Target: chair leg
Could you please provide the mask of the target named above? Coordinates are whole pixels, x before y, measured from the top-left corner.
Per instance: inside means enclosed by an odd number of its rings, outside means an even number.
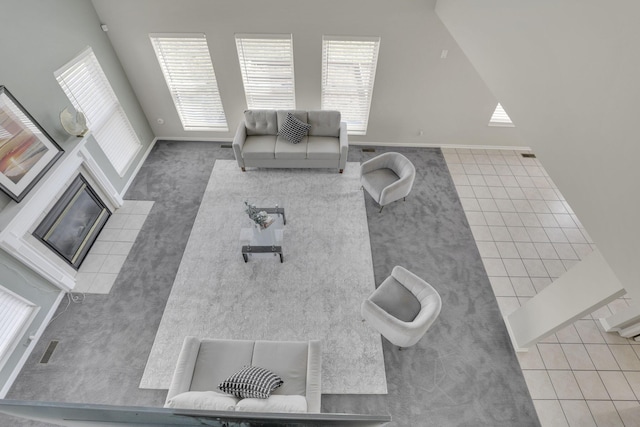
[[[403,199],[403,201],[406,201],[406,195]]]
[[[379,212],[380,213],[381,213],[384,207],[384,206],[381,205]]]
[[[402,347],[398,347],[398,351],[403,351],[404,348]]]

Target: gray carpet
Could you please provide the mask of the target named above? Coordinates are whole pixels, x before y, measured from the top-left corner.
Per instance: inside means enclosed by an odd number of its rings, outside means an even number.
[[[229,339],[303,341],[314,339],[322,341],[322,392],[342,394],[387,394],[381,336],[361,321],[359,304],[376,289],[363,193],[360,189],[360,164],[350,162],[342,175],[330,170],[285,169],[269,169],[253,173],[242,173],[235,161],[218,160],[215,164],[176,277],[140,384],[141,388],[168,389],[185,336]],[[263,207],[285,205],[287,223],[284,229],[284,263],[280,263],[278,257],[245,263],[240,252],[240,230],[249,226],[251,222],[243,210],[246,199]],[[274,225],[261,234],[275,230]]]
[[[390,413],[396,426],[535,426],[539,423],[471,233],[440,149],[394,149],[407,155],[416,166],[418,174],[413,193],[406,200],[389,206],[380,214],[369,197],[365,197],[376,284],[385,279],[394,265],[401,264],[426,279],[441,293],[443,309],[437,322],[416,346],[400,352],[383,339],[388,395],[323,395],[322,412]],[[139,405],[162,405],[166,392],[139,389],[138,384],[209,176],[215,159],[233,159],[232,151],[215,143],[161,142],[155,147],[127,195],[127,199],[152,200],[156,202],[110,295],[88,295],[83,304],[73,304],[46,330],[7,398]],[[60,343],[48,365],[37,364],[48,342],[59,338]],[[350,147],[349,161],[361,161],[388,150],[378,148],[376,153],[362,152],[359,147]],[[0,425],[43,425],[1,417]]]

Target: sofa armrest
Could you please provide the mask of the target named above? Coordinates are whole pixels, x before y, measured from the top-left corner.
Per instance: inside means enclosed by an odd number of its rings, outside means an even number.
[[[171,384],[169,388],[166,401],[179,394],[189,391],[198,354],[200,347],[200,339],[192,336],[187,336],[184,341],[174,372]]]
[[[319,340],[311,340],[309,342],[307,368],[306,387],[306,391],[305,395],[307,402],[307,412],[314,413],[321,413],[321,380],[322,358],[322,352],[321,345]]]
[[[247,137],[246,130],[245,122],[241,121],[238,126],[237,130],[232,143],[233,151],[239,166],[241,168],[244,170],[245,164],[244,166],[244,161],[242,155],[242,149]]]
[[[348,145],[347,122],[341,122],[340,125],[339,144],[340,142],[340,159],[339,168],[341,171],[345,168],[347,160],[348,155],[348,151],[349,143]]]

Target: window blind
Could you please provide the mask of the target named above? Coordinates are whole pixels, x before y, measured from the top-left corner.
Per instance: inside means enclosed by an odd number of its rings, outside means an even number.
[[[118,173],[122,177],[141,148],[141,144],[134,130],[118,100],[92,49],[88,47],[73,60],[54,73],[56,79],[75,108],[83,112],[86,117],[88,126],[92,131],[97,142]]]
[[[499,102],[496,108],[489,122],[489,126],[495,126],[514,127],[513,123]]]
[[[256,35],[238,34],[236,38],[236,44],[247,104],[248,109],[295,109],[295,94],[294,71],[292,39],[292,35]]]
[[[12,293],[0,287],[0,361],[4,361],[8,355],[16,345],[16,341],[21,336],[31,320],[33,315],[37,309],[34,305],[30,304],[21,298],[16,296]]]
[[[205,34],[150,34],[150,38],[175,106],[185,131],[228,131],[228,127]]]
[[[366,134],[375,78],[380,40],[380,37],[370,38],[346,38],[323,36],[323,42],[321,108],[327,110],[337,110],[341,112],[342,120],[347,122],[349,134],[360,135]]]

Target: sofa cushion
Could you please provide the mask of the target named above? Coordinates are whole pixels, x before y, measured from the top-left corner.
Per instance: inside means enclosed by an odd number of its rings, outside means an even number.
[[[227,394],[211,391],[189,391],[175,396],[167,401],[164,406],[166,408],[176,408],[185,409],[206,410],[234,411],[239,399]]]
[[[279,375],[283,381],[283,385],[274,391],[274,395],[306,395],[306,389],[307,362],[308,352],[308,342],[278,341],[256,341],[252,361],[253,365],[263,367]]]
[[[252,355],[254,346],[254,341],[235,340],[208,340],[204,339],[201,342],[196,363],[193,372],[190,389],[192,391],[205,391],[218,390],[218,385],[225,379],[232,374],[236,372],[244,366],[251,364]]]
[[[258,366],[246,366],[241,369],[220,383],[219,388],[223,392],[232,394],[239,398],[255,398],[264,399],[268,398],[275,389],[281,386],[283,382],[281,378],[269,370]]]
[[[249,398],[240,400],[236,406],[236,411],[249,412],[270,412],[293,413],[300,413],[307,412],[307,402],[304,396],[296,395],[272,395],[267,399],[259,399]]]
[[[340,148],[339,139],[334,137],[316,136],[309,136],[307,150],[307,159],[320,159],[324,160],[329,159],[333,159],[338,160],[340,157]]]
[[[283,124],[285,123],[287,118],[287,114],[290,113],[299,120],[304,123],[308,123],[308,114],[306,110],[277,110],[278,133],[280,133],[282,129]]]
[[[275,135],[278,133],[277,116],[275,110],[245,110],[244,114],[246,131],[247,135]]]
[[[243,158],[248,159],[273,159],[275,150],[276,136],[272,135],[255,135],[253,136],[247,136],[242,151]]]
[[[306,137],[310,128],[310,125],[298,119],[290,113],[287,113],[287,117],[285,121],[282,125],[278,134],[280,136],[288,140],[294,144],[296,144],[302,141],[302,139]]]
[[[306,159],[307,151],[308,137],[305,136],[300,143],[294,144],[283,137],[279,135],[276,140],[275,149],[275,159]]]
[[[341,115],[339,111],[321,110],[308,111],[308,123],[312,126],[308,134],[312,136],[326,136],[339,137],[340,133],[340,125]]]

